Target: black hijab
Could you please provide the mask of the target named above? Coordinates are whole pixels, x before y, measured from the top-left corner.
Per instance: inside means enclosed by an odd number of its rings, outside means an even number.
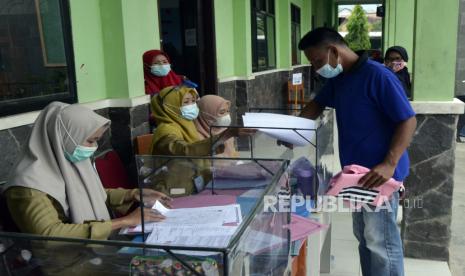
[[[407,67],[404,67],[403,69],[395,73],[401,82],[408,98],[411,99],[411,84],[410,75]],[[390,52],[395,52],[399,53],[399,54],[405,62],[408,62],[408,56],[407,52],[405,48],[401,46],[395,46],[388,48],[385,54],[385,61],[389,55]]]

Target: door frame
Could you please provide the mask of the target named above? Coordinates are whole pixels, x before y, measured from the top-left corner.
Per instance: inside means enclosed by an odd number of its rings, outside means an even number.
[[[197,54],[199,57],[199,64],[198,69],[200,74],[201,82],[200,84],[204,91],[198,91],[202,94],[218,94],[217,60],[216,51],[216,40],[215,23],[214,0],[197,0],[197,16]],[[162,39],[163,41],[160,7],[160,0],[157,0],[158,26],[160,48],[162,51]],[[184,45],[184,34],[182,34],[183,38],[182,40]]]

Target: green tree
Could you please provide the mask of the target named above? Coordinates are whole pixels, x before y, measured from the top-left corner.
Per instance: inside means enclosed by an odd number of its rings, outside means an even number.
[[[355,5],[354,9],[349,17],[347,25],[348,33],[345,38],[348,43],[350,48],[355,51],[359,50],[363,50],[370,49],[371,45],[369,37],[369,31],[370,25],[368,21],[367,17],[361,5]]]

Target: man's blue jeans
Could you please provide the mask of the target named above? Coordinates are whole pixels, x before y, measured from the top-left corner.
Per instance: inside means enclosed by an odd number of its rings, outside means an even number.
[[[353,232],[359,242],[359,252],[362,271],[364,276],[403,276],[404,272],[403,251],[400,233],[397,227],[396,221],[399,202],[399,192],[394,192],[392,198],[388,201],[391,207],[389,211],[387,207],[390,206],[386,203],[375,213],[375,206],[363,207],[358,211],[354,211],[352,215],[353,219]],[[372,210],[371,213],[368,209]]]

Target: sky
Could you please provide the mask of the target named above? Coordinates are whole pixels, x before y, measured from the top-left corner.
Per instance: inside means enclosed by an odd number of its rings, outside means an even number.
[[[365,4],[367,5],[362,5],[362,8],[367,12],[376,12],[376,9],[379,4]],[[348,8],[348,9],[352,10],[352,9],[354,5],[339,5],[339,10]]]

